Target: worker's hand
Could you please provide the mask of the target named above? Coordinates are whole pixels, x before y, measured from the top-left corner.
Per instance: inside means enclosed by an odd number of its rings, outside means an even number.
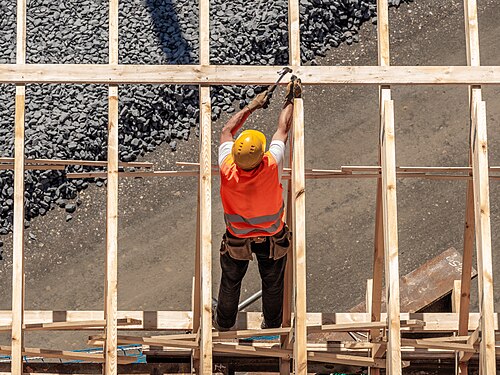
[[[292,75],[289,83],[287,84],[285,96],[285,105],[288,103],[292,103],[295,96],[295,84],[297,77],[294,75]]]
[[[292,79],[287,85],[286,89],[285,98],[285,103],[294,101],[293,100],[293,91],[294,83]]]
[[[272,93],[269,93],[267,90],[257,95],[247,106],[251,113],[252,112],[257,109],[263,108],[267,108],[270,102],[271,96],[272,98]]]

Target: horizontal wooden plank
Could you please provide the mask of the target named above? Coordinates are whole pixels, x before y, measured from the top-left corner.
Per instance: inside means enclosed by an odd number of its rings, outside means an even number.
[[[82,160],[76,159],[70,159],[66,160],[62,159],[26,159],[24,160],[26,168],[34,164],[37,165],[56,165],[60,166],[73,165],[91,166],[98,167],[107,167],[108,164],[107,161]],[[149,162],[119,162],[119,166],[126,167],[149,168],[153,168],[153,163]],[[0,163],[10,164],[14,164],[14,158],[0,157]]]
[[[409,346],[417,348],[435,349],[446,350],[459,351],[470,352],[475,353],[473,352],[478,352],[472,345],[465,343],[460,343],[445,341],[431,341],[416,339],[410,339],[402,338],[401,342],[402,346]]]
[[[65,170],[64,166],[60,165],[25,165],[24,169],[27,170]],[[0,170],[14,170],[14,164],[0,164]]]
[[[61,83],[132,84],[186,84],[239,85],[253,84],[270,85],[276,81],[277,73],[282,67],[278,66],[250,66],[240,65],[236,66],[164,65],[109,65],[99,64],[95,65],[59,64],[0,64],[0,83]],[[304,85],[335,84],[360,85],[387,85],[456,84],[477,85],[500,84],[500,66],[471,67],[467,66],[358,66],[304,66],[302,67],[292,67],[294,74],[300,77]],[[288,80],[286,76],[281,82],[284,86]]]
[[[86,329],[84,330],[100,329],[106,326],[106,320],[90,320],[88,321],[57,322],[47,323],[32,323],[23,325],[23,329],[30,331],[53,330],[79,330]],[[136,325],[141,324],[141,321],[137,319],[127,318],[118,319],[118,325],[123,326]],[[11,331],[11,326],[9,325],[0,325],[0,331]]]
[[[122,330],[139,330],[154,331],[158,330],[175,331],[192,330],[192,311],[118,311],[118,318],[131,318],[141,320],[142,324],[118,327]],[[424,322],[425,326],[402,327],[402,330],[450,332],[458,330],[458,313],[401,313],[402,322],[415,320]],[[45,323],[67,321],[79,321],[103,319],[103,311],[47,311],[25,310],[25,324],[36,323]],[[344,313],[307,313],[307,322],[308,326],[348,323],[371,323],[369,313]],[[237,318],[236,329],[259,329],[262,319],[262,312],[239,312]],[[0,325],[11,325],[12,314],[10,310],[0,310]],[[469,330],[473,331],[478,327],[479,313],[471,313],[469,320]],[[498,315],[495,313],[495,330],[498,330]],[[387,315],[381,314],[381,320],[385,321]]]
[[[22,356],[34,357],[51,358],[55,358],[69,360],[77,360],[100,363],[104,363],[104,358],[102,354],[94,354],[90,353],[78,352],[55,350],[44,349],[38,348],[23,348]],[[136,357],[118,356],[118,363],[123,364],[128,364],[133,363],[138,360]],[[0,354],[6,355],[10,355],[11,351],[11,346],[4,346],[0,345]]]

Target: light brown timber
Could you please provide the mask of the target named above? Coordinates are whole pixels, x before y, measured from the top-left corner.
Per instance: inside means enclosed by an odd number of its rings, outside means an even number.
[[[388,100],[383,103],[384,125],[382,133],[382,183],[384,239],[384,250],[386,285],[386,292],[388,328],[388,340],[386,358],[387,361],[386,365],[389,373],[394,374],[401,374],[401,353],[399,283],[398,244],[397,219],[396,176],[395,165],[395,145],[394,122],[394,109],[392,100]]]
[[[55,358],[63,359],[68,360],[76,360],[94,362],[102,363],[106,360],[102,354],[93,354],[89,353],[77,352],[55,350],[36,348],[22,348],[22,355],[30,357]],[[135,357],[120,356],[118,359],[118,363],[123,364],[129,364],[134,362],[138,359]],[[11,355],[11,346],[6,346],[0,345],[0,354]]]
[[[475,107],[473,111],[473,130],[471,134],[471,142],[473,158],[473,171],[475,226],[477,260],[478,266],[479,308],[481,316],[481,325],[480,366],[482,374],[496,374],[494,319],[494,304],[491,241],[488,165],[487,135],[486,124],[486,108],[485,103],[481,101]]]
[[[118,145],[118,123],[119,115],[118,86],[110,84],[108,90],[108,137],[107,194],[106,217],[106,235],[105,306],[104,310],[106,323],[105,330],[106,337],[104,348],[104,355],[105,361],[102,372],[106,375],[116,375],[118,362],[117,344],[118,276],[118,169],[119,162]],[[115,66],[119,63],[118,58],[118,0],[109,0],[109,57],[109,66]]]
[[[24,302],[25,288],[24,279],[25,275],[24,270],[24,138],[25,116],[25,88],[24,84],[16,84],[15,106],[14,165],[14,198],[13,237],[12,304],[11,357],[11,371],[13,375],[22,375],[23,371],[23,366],[22,349],[24,345],[24,335],[23,331],[24,317]],[[17,30],[16,43],[16,62],[18,66],[24,65],[26,61],[26,0],[17,0],[17,16],[16,26]]]
[[[294,354],[295,374],[307,375],[307,337],[306,320],[307,316],[306,297],[306,255],[305,232],[305,196],[304,153],[304,124],[303,99],[294,99],[293,120],[293,141],[292,186],[293,229],[294,273],[295,306],[294,313]]]
[[[470,302],[470,285],[471,281],[466,277],[468,270],[472,268],[475,226],[474,188],[474,183],[470,179],[467,184],[466,197],[466,206],[464,232],[463,269],[461,283],[461,293],[459,329],[458,335],[467,335],[467,325]],[[464,13],[467,66],[480,67],[479,35],[476,0],[464,0]],[[475,107],[482,99],[482,91],[480,86],[469,86],[469,131],[473,131],[473,112]],[[468,366],[465,360],[461,360],[458,366],[458,374],[468,374]],[[469,165],[472,165],[472,144],[470,144],[469,159]],[[471,142],[471,137],[468,141]]]
[[[22,84],[31,83],[145,84],[228,85],[249,85],[253,84],[266,85],[274,84],[276,80],[276,71],[280,70],[282,66],[264,66],[232,65],[216,66],[192,65],[118,65],[114,66],[103,64],[31,64],[27,65],[13,64],[0,64],[0,83]],[[465,66],[298,66],[292,65],[293,73],[301,78],[304,85],[430,85],[500,85],[500,66],[469,67]],[[285,86],[287,77],[280,84]]]

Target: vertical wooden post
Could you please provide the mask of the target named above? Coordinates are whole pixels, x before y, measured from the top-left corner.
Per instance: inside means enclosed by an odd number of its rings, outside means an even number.
[[[479,301],[479,308],[481,316],[480,323],[481,342],[480,347],[480,373],[485,374],[496,374],[496,368],[494,314],[493,277],[492,266],[491,237],[489,191],[488,153],[487,144],[486,113],[485,102],[481,101],[474,106],[471,137],[473,174],[474,200],[476,246],[478,269]]]
[[[383,212],[385,263],[386,287],[386,302],[387,308],[388,338],[386,360],[386,366],[388,374],[394,375],[398,375],[402,374],[401,359],[399,281],[398,246],[396,178],[395,143],[394,120],[394,108],[392,99],[383,103],[383,115],[384,125],[381,136],[382,152],[382,164]]]
[[[106,336],[105,345],[105,364],[103,370],[106,375],[117,375],[117,303],[118,283],[117,279],[118,271],[118,161],[118,122],[119,114],[118,85],[109,85],[108,100],[109,105],[108,112],[108,151],[107,174],[107,200],[106,223],[106,254],[105,299]],[[118,0],[109,0],[109,65],[118,65]]]
[[[473,167],[473,179],[467,184],[466,211],[466,218],[464,234],[464,244],[459,321],[459,335],[468,335],[468,329],[472,259],[472,250],[475,231],[477,253],[479,297],[481,317],[480,329],[482,334],[480,353],[480,371],[485,374],[490,373],[495,373],[494,334],[492,325],[494,309],[493,302],[493,285],[491,267],[491,243],[489,209],[489,191],[485,105],[482,101],[482,93],[481,86],[469,86],[470,114],[470,163]],[[467,62],[469,66],[480,66],[479,34],[478,27],[477,4],[476,0],[464,0],[464,12],[466,39]],[[467,362],[461,362],[459,366],[459,374],[468,374]]]
[[[474,204],[473,181],[471,180],[467,182],[465,219],[462,269],[461,286],[461,297],[459,315],[459,335],[468,335],[468,330],[471,278],[474,235]],[[477,12],[477,6],[475,0],[464,0],[464,15],[465,25],[467,62],[469,66],[480,66],[479,43]],[[469,117],[470,125],[470,131],[472,131],[472,112],[475,105],[482,100],[481,86],[469,86],[469,99],[470,113]],[[464,363],[460,365],[460,373],[467,374],[467,364]],[[469,165],[472,166],[472,151],[469,152]]]
[[[294,274],[295,304],[294,327],[295,338],[294,347],[294,354],[295,374],[307,375],[307,329],[306,320],[307,316],[306,297],[306,255],[305,232],[305,176],[304,153],[304,131],[303,108],[303,99],[294,99],[293,130],[294,146],[292,171],[293,223],[293,230],[294,234],[293,238],[294,260]]]
[[[23,361],[22,352],[24,344],[23,328],[24,316],[24,137],[25,115],[25,84],[16,84],[15,111],[15,135],[14,166],[14,202],[13,235],[13,267],[12,290],[12,304],[11,359],[11,373],[14,375],[22,375],[23,371]],[[17,0],[17,27],[16,64],[25,64],[26,60],[26,0]]]
[[[200,366],[199,373],[208,375],[212,373],[212,318],[211,306],[212,294],[211,257],[212,243],[211,224],[212,220],[211,213],[211,109],[210,86],[201,85],[200,90],[200,182],[199,188],[200,200],[200,254],[201,268],[200,303],[201,309],[200,332]],[[209,52],[209,0],[200,0],[200,65],[210,65]]]
[[[459,280],[454,280],[453,288],[451,296],[452,308],[452,312],[455,313],[459,312],[460,306],[460,301],[461,281]]]
[[[294,374],[307,374],[307,332],[306,317],[307,313],[306,300],[306,259],[305,236],[305,177],[304,154],[304,126],[303,99],[295,99],[293,115],[293,149],[292,172],[292,212],[293,248],[294,255],[293,268],[295,300],[294,305],[294,345],[293,349],[294,357]],[[299,6],[298,0],[289,0],[288,15],[289,37],[289,59],[292,66],[297,67],[301,65],[300,46],[300,29]]]
[[[375,226],[374,253],[373,264],[372,300],[371,311],[371,321],[379,321],[381,316],[381,309],[383,282],[384,256],[384,232],[383,205],[383,192],[382,179],[378,179],[377,184]],[[389,29],[388,4],[387,0],[377,0],[377,30],[378,52],[378,62],[379,66],[390,66],[390,48]],[[389,86],[379,86],[379,128],[381,132],[384,127],[384,102],[391,99],[391,91]],[[370,368],[370,375],[380,375],[380,369],[378,368]],[[371,338],[377,338],[380,334],[380,330],[372,330],[370,333]],[[381,152],[383,144],[379,144],[379,164],[382,165],[382,157]]]
[[[294,257],[293,242],[290,250],[287,255],[287,262],[285,268],[283,302],[283,310],[282,327],[291,327],[293,306],[293,281]],[[292,180],[290,179],[287,183],[286,223],[291,226],[293,221],[292,214]],[[290,365],[291,361],[288,359],[280,358],[280,375],[290,375]],[[291,335],[282,335],[280,338],[281,348],[285,349],[289,349],[292,337]],[[291,168],[293,157],[292,153],[293,151],[293,139],[289,139],[290,154],[289,161],[289,165]]]

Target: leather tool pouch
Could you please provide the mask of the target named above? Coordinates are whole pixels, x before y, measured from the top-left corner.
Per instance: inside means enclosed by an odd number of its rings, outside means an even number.
[[[270,237],[270,258],[273,258],[275,260],[279,259],[285,256],[291,247],[292,241],[292,231],[291,233],[286,225],[285,225],[283,230],[279,233],[275,235]]]
[[[221,255],[228,252],[231,258],[239,260],[253,260],[253,255],[251,249],[250,242],[250,238],[236,238],[228,237],[227,234],[224,234],[220,250]]]

